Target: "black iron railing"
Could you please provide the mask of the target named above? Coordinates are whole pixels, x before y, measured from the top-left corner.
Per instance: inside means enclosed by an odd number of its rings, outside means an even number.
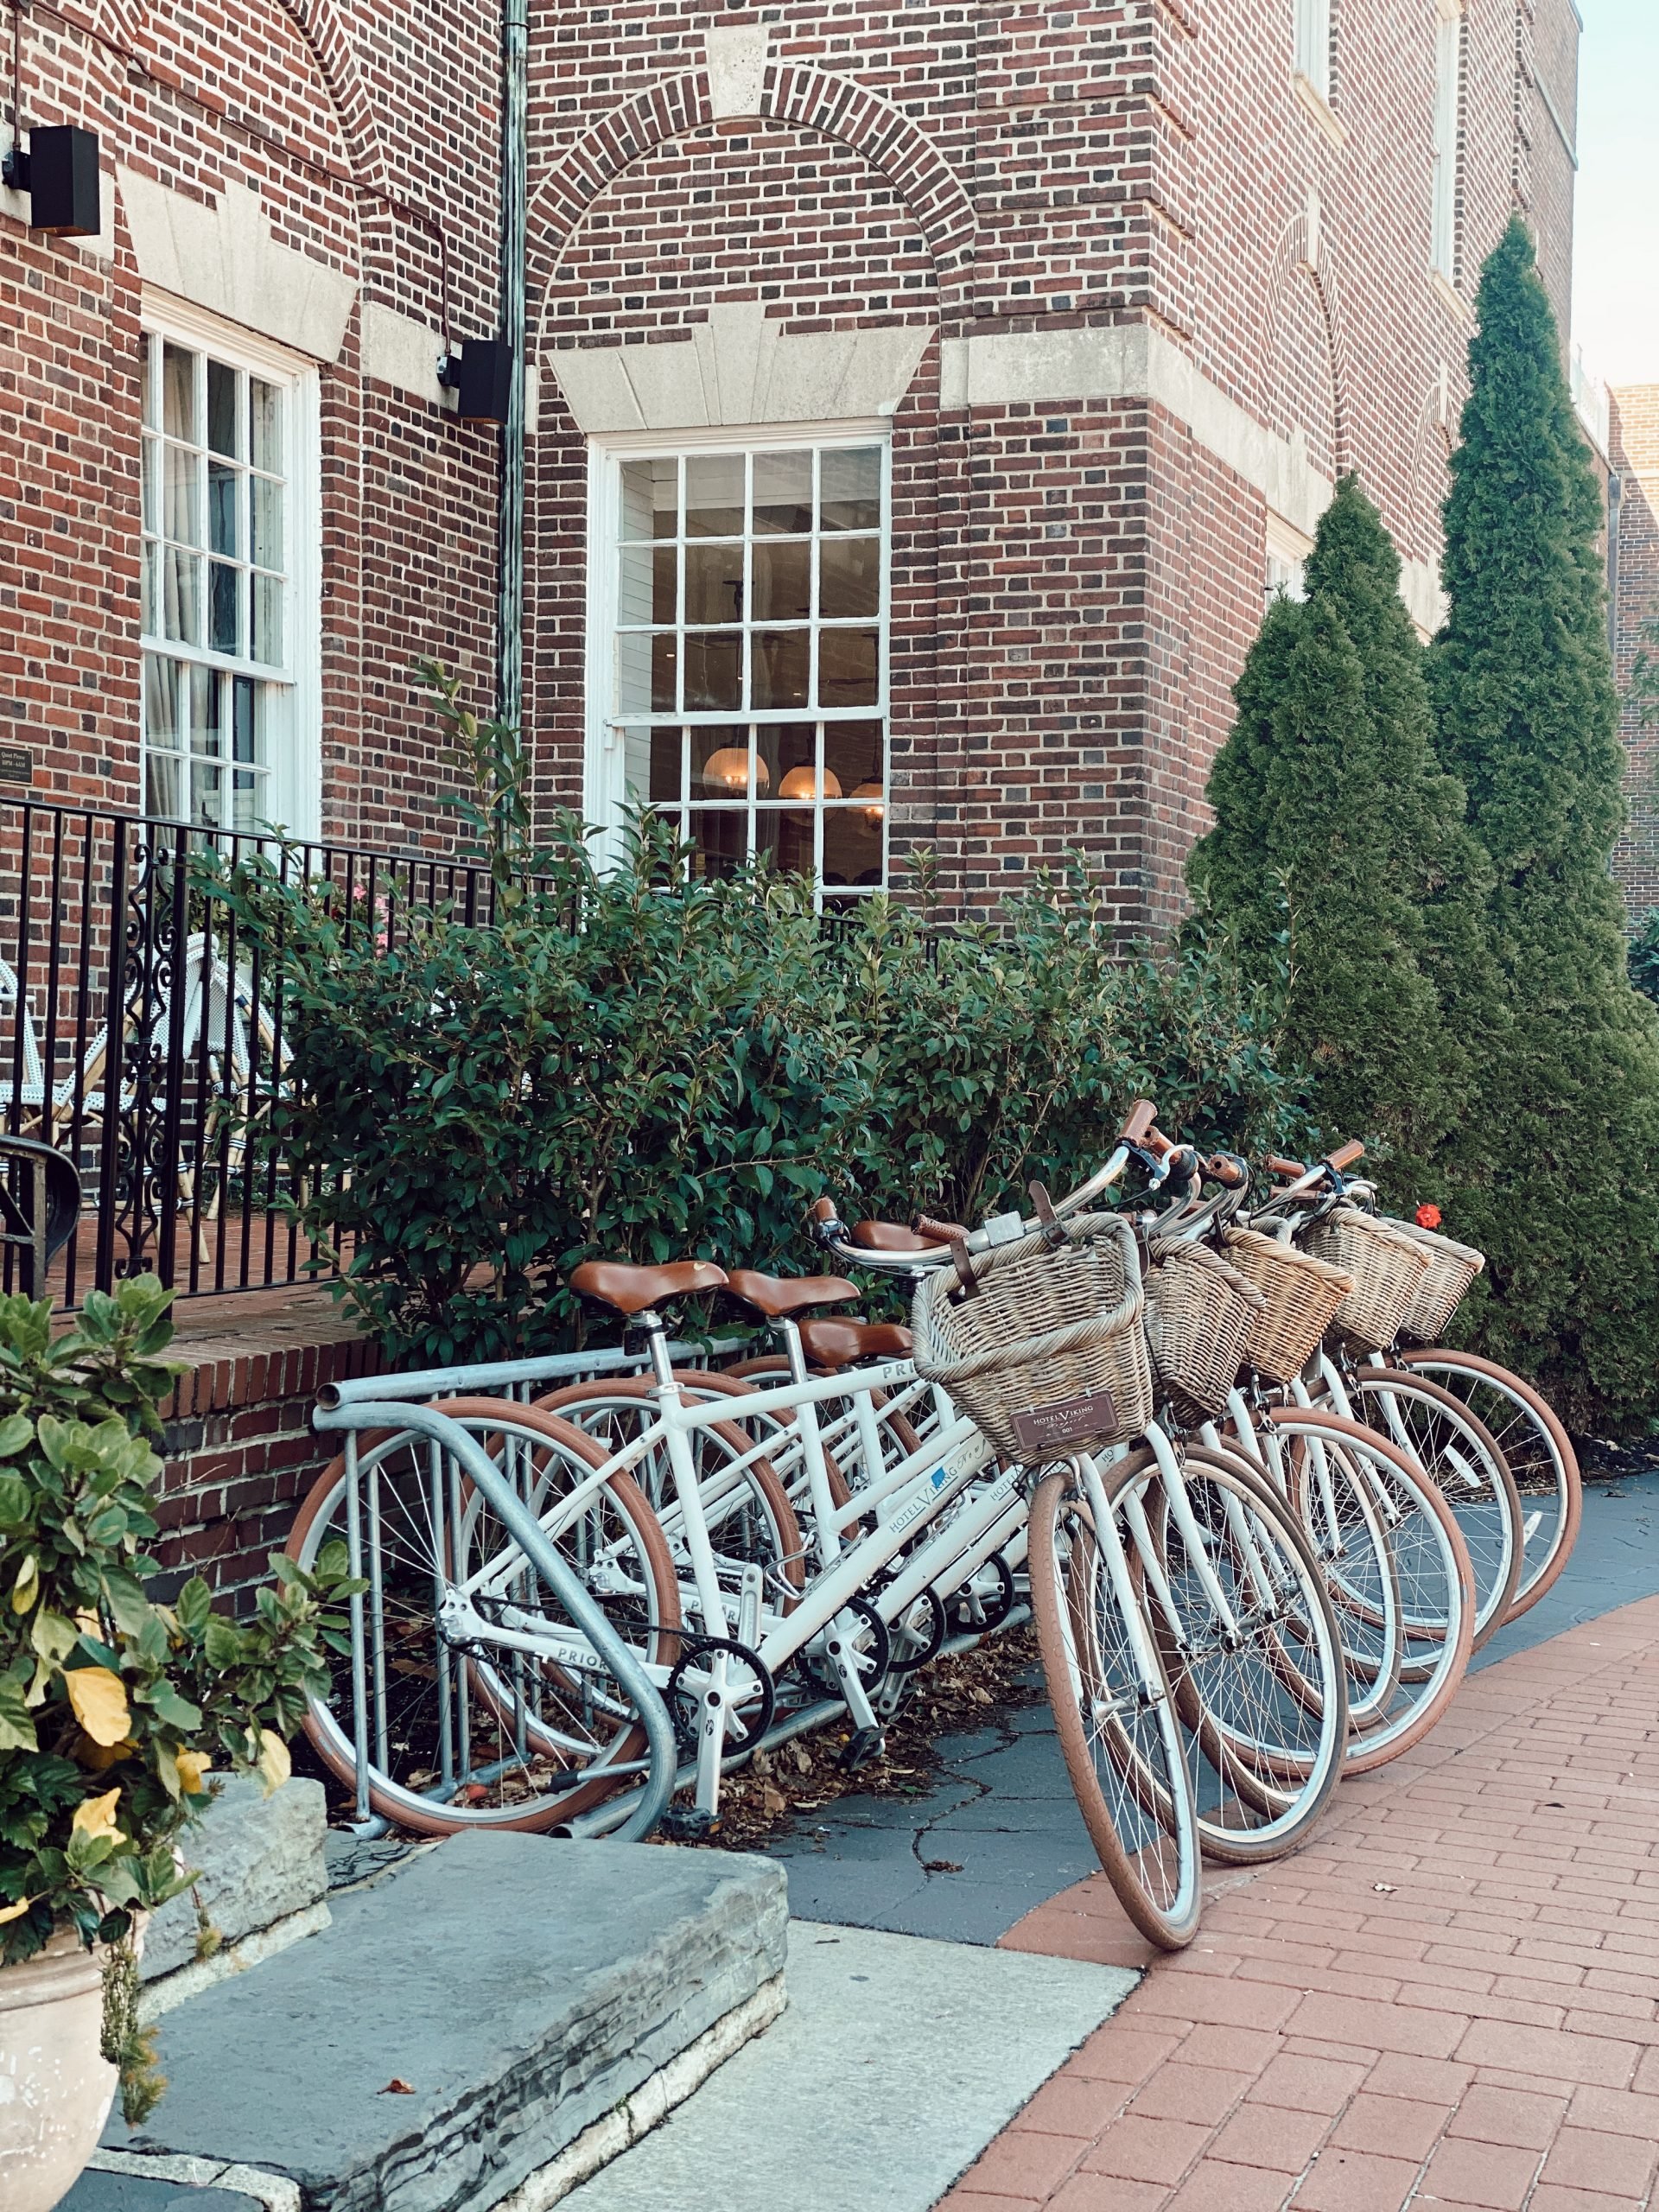
[[[258,1141],[261,1125],[282,1095],[287,1055],[279,949],[240,934],[230,908],[201,895],[200,863],[213,854],[233,868],[260,855],[283,882],[308,881],[332,900],[347,931],[372,930],[380,946],[393,945],[419,914],[444,907],[473,921],[491,918],[494,891],[487,871],[437,855],[401,855],[323,843],[296,843],[61,805],[14,802],[0,806],[0,1130],[53,1144],[79,1168],[85,1196],[81,1224],[53,1263],[48,1287],[66,1308],[129,1274],[151,1270],[185,1295],[254,1290],[306,1279],[320,1262],[287,1203],[296,1194],[276,1148]],[[12,1254],[5,1252],[4,1287],[14,1287]]]

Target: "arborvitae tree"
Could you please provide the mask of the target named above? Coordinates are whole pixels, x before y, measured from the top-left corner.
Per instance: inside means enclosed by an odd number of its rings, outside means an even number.
[[[1389,797],[1385,839],[1375,857],[1394,887],[1417,911],[1412,942],[1419,966],[1434,987],[1441,1016],[1433,1044],[1439,1082],[1421,1103],[1421,1134],[1450,1128],[1468,1099],[1473,1051],[1498,992],[1484,914],[1491,873],[1480,843],[1467,825],[1463,786],[1440,765],[1423,647],[1400,594],[1401,561],[1376,508],[1351,475],[1342,480],[1320,524],[1305,574],[1308,590],[1333,600],[1360,657],[1375,730],[1376,772]],[[1442,1196],[1432,1168],[1417,1196]]]
[[[1208,791],[1217,823],[1192,855],[1188,873],[1202,917],[1226,929],[1248,973],[1260,976],[1282,963],[1286,998],[1281,1046],[1312,1071],[1313,1110],[1332,1140],[1360,1134],[1374,1142],[1385,1188],[1401,1204],[1428,1193],[1431,1151],[1460,1109],[1467,1064],[1441,1019],[1435,975],[1471,931],[1447,888],[1471,873],[1458,787],[1435,761],[1418,642],[1397,595],[1398,563],[1372,505],[1348,478],[1322,521],[1307,572],[1308,601],[1273,606],[1235,690],[1239,717],[1213,768]]]
[[[1493,867],[1489,914],[1503,1004],[1477,1039],[1476,1105],[1446,1147],[1450,1230],[1487,1250],[1490,1267],[1472,1321],[1492,1355],[1537,1376],[1569,1422],[1628,1426],[1659,1405],[1659,1024],[1627,980],[1621,903],[1608,866],[1622,811],[1618,709],[1605,632],[1600,496],[1563,376],[1557,329],[1518,219],[1484,266],[1470,355],[1471,384],[1446,512],[1445,581],[1449,611],[1429,666],[1441,758],[1468,790],[1470,820]]]

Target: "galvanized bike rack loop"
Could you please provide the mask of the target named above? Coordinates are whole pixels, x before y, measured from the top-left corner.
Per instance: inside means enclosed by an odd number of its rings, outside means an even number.
[[[321,1393],[312,1420],[318,1431],[343,1433],[346,1480],[347,1543],[352,1575],[361,1580],[362,1554],[358,1442],[362,1432],[391,1429],[423,1437],[453,1456],[634,1704],[647,1735],[648,1777],[638,1793],[630,1793],[628,1815],[615,1832],[621,1840],[641,1840],[654,1829],[675,1789],[679,1756],[672,1722],[657,1687],[480,1443],[464,1426],[422,1401],[478,1390],[500,1395],[519,1386],[563,1382],[640,1366],[638,1357],[619,1351],[603,1351],[360,1379],[330,1386]],[[374,1813],[369,1796],[370,1757],[367,1671],[363,1599],[360,1593],[350,1599],[353,1733],[357,1779],[355,1832],[368,1838],[386,1834],[390,1824]]]

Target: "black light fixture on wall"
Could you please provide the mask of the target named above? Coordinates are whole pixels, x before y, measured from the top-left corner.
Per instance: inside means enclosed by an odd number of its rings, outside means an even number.
[[[445,356],[439,368],[440,383],[458,393],[456,414],[462,420],[502,423],[507,421],[513,365],[513,349],[505,340],[465,340],[456,351]]]
[[[99,134],[81,127],[67,125],[31,129],[27,153],[15,145],[3,162],[3,180],[11,188],[28,194],[30,199],[29,229],[62,237],[98,237],[101,229],[101,182]]]

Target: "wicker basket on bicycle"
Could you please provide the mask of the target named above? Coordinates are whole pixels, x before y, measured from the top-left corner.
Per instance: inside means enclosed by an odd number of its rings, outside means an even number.
[[[921,1285],[913,1305],[914,1360],[919,1375],[942,1386],[1006,1459],[1031,1465],[1139,1433],[1153,1416],[1153,1382],[1142,1319],[1144,1296],[1134,1233],[1127,1222],[1113,1215],[1086,1215],[971,1256],[959,1247],[956,1269],[939,1269]]]
[[[1304,1241],[1306,1250],[1351,1274],[1355,1286],[1338,1308],[1332,1325],[1339,1333],[1367,1350],[1386,1350],[1395,1342],[1430,1259],[1427,1249],[1402,1229],[1351,1206],[1337,1206],[1332,1213],[1309,1228]]]
[[[1293,1382],[1302,1373],[1354,1286],[1352,1274],[1291,1244],[1253,1230],[1233,1227],[1225,1233],[1226,1254],[1232,1265],[1258,1289],[1264,1300],[1247,1340],[1246,1358],[1264,1377],[1281,1382]]]
[[[1145,1326],[1154,1372],[1184,1423],[1219,1412],[1245,1360],[1252,1330],[1267,1301],[1259,1287],[1212,1250],[1199,1244],[1167,1240],[1153,1243],[1146,1286]]]
[[[1424,1344],[1439,1343],[1468,1288],[1485,1266],[1485,1255],[1478,1249],[1412,1223],[1387,1217],[1387,1225],[1406,1236],[1429,1252],[1429,1264],[1419,1279],[1400,1329],[1400,1334]]]

